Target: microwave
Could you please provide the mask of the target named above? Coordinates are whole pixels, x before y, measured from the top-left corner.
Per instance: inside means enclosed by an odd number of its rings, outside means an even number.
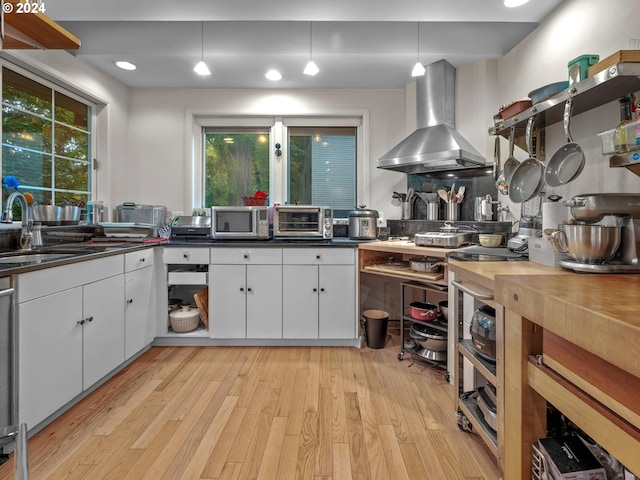
[[[217,239],[270,239],[269,231],[268,206],[211,206],[211,230],[212,238]]]
[[[331,239],[333,236],[333,213],[330,207],[323,206],[301,205],[279,205],[274,207],[273,228],[273,236],[277,238],[288,238]]]

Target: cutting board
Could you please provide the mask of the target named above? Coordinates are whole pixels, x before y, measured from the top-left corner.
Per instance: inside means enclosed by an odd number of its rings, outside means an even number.
[[[592,77],[599,72],[604,70],[613,65],[623,62],[640,62],[640,50],[620,50],[611,55],[588,68],[588,77]]]
[[[208,329],[208,287],[205,287],[194,294],[194,299],[198,308],[200,317],[206,329]]]
[[[376,265],[366,266],[363,270],[381,273],[390,273],[407,277],[423,280],[436,281],[444,278],[444,272],[432,273],[419,272],[412,270],[409,266],[399,265],[380,264]]]

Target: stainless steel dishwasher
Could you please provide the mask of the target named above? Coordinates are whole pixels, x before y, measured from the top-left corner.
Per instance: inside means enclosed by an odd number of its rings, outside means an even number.
[[[18,420],[17,409],[18,400],[17,383],[17,325],[15,320],[14,297],[14,290],[11,286],[11,279],[3,276],[0,280],[0,453],[3,459],[7,459],[7,453],[15,447],[15,479],[20,480],[28,480],[27,451],[27,425],[17,425]]]

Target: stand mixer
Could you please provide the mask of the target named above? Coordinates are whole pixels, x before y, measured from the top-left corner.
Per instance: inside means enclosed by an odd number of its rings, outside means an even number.
[[[640,262],[638,256],[640,252],[640,194],[583,194],[575,196],[570,200],[564,202],[564,205],[570,207],[571,214],[578,223],[587,225],[602,222],[609,222],[622,227],[620,244],[615,255],[609,260],[596,264],[582,263],[572,260],[565,260],[560,262],[561,266],[578,272],[597,273],[640,273]]]

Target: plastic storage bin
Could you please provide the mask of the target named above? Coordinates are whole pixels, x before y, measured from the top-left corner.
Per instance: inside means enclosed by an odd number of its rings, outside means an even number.
[[[574,83],[579,82],[586,79],[588,75],[588,71],[589,67],[596,64],[599,60],[599,55],[589,54],[584,54],[568,62],[569,82],[570,85]]]

